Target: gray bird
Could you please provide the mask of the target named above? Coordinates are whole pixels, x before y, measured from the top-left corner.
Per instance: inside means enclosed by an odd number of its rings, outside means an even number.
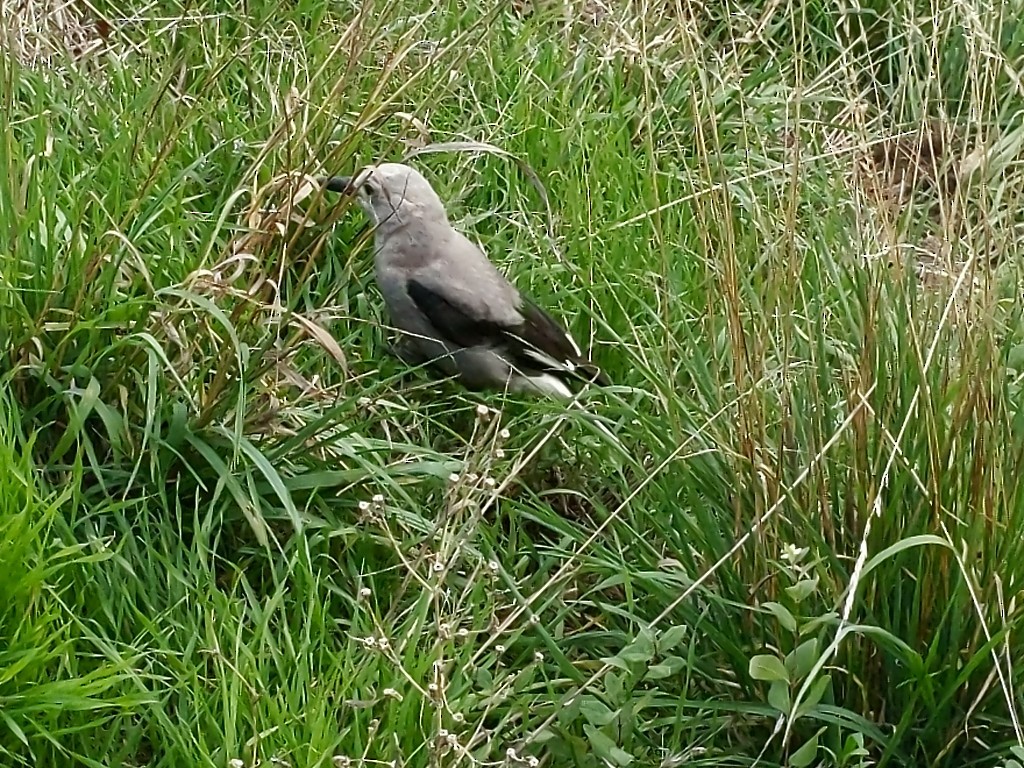
[[[574,388],[590,381],[606,386],[609,380],[582,353],[577,344],[560,324],[507,281],[478,247],[450,225],[444,205],[427,180],[413,168],[403,164],[387,163],[365,167],[354,177],[333,177],[320,179],[326,190],[355,195],[375,226],[375,276],[393,325],[403,332],[403,338],[392,351],[408,365],[431,364],[447,376],[456,376],[470,389],[501,389],[570,398]]]

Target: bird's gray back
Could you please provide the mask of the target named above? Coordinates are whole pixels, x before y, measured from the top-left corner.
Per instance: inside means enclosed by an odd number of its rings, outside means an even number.
[[[377,243],[375,254],[376,279],[389,313],[391,323],[407,335],[401,345],[405,354],[417,362],[432,362],[450,375],[457,374],[468,387],[481,389],[507,382],[514,386],[513,372],[509,363],[498,351],[485,346],[465,348],[449,339],[434,326],[409,293],[409,282],[413,280],[469,316],[501,326],[516,325],[524,320],[517,310],[520,299],[518,293],[472,242],[451,228],[440,232],[436,227],[428,238],[410,227],[398,232],[393,232]]]
[[[375,265],[377,279],[386,301],[402,301],[400,294],[406,294],[405,287],[409,279],[413,278],[447,301],[467,311],[480,320],[487,320],[501,324],[514,325],[523,320],[519,313],[520,297],[518,292],[474,243],[448,225],[425,227],[411,224],[377,242]]]

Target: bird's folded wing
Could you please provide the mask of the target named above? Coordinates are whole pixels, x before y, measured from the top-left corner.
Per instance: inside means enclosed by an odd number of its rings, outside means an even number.
[[[481,296],[467,302],[465,293],[448,290],[431,280],[413,277],[408,280],[407,289],[409,296],[438,332],[448,340],[463,347],[487,346],[503,350],[512,358],[510,362],[522,369],[576,374],[584,378],[605,379],[584,357],[576,344],[554,319],[534,303],[522,296],[517,307],[492,307]]]

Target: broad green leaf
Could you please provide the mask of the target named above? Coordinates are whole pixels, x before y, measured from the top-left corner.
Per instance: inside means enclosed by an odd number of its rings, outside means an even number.
[[[793,632],[797,631],[797,621],[791,612],[784,606],[776,602],[764,602],[761,607],[772,613],[783,627],[788,631]]]
[[[601,662],[608,665],[627,672],[632,672],[632,667],[620,654],[619,655],[608,657],[602,657]]]
[[[494,682],[491,670],[486,667],[478,667],[476,670],[474,675],[476,687],[483,691],[487,691],[492,687]]]
[[[557,718],[560,725],[564,728],[575,728],[575,724],[581,716],[582,710],[582,696],[572,696],[570,700],[557,708]]]
[[[653,631],[648,628],[644,628],[638,634],[624,649],[614,656],[602,659],[606,663],[627,671],[632,671],[632,664],[646,664],[652,660],[656,651],[656,645]]]
[[[679,673],[686,667],[687,663],[684,658],[677,656],[670,656],[662,661],[649,667],[645,676],[646,680],[654,680],[663,679]]]
[[[657,648],[660,653],[665,653],[675,649],[688,635],[690,631],[689,625],[676,625],[669,628],[660,633],[657,643]]]
[[[828,688],[831,681],[830,676],[826,674],[817,678],[808,690],[808,692],[804,700],[799,704],[795,718],[798,718],[817,707]]]
[[[771,681],[784,681],[788,683],[789,676],[784,665],[776,656],[768,654],[756,655],[750,660],[749,667],[749,673],[752,678],[756,680]]]
[[[814,593],[818,584],[818,577],[808,579],[804,579],[785,589],[786,592],[793,601],[798,604]]]
[[[806,621],[799,629],[799,634],[802,636],[815,633],[823,626],[833,626],[839,623],[839,614],[833,611],[829,611]]]
[[[799,645],[785,657],[785,665],[789,673],[791,680],[801,680],[809,674],[819,656],[817,638],[810,638]]]
[[[795,768],[804,768],[809,765],[816,757],[818,750],[818,734],[815,734],[790,756],[789,765]]]
[[[841,756],[845,758],[865,756],[869,754],[868,750],[863,747],[864,735],[861,733],[855,733],[848,736],[841,752]]]
[[[596,754],[601,758],[617,766],[627,766],[633,761],[633,757],[620,748],[612,739],[591,725],[584,725],[584,730]]]
[[[591,724],[597,727],[602,727],[614,721],[617,713],[595,697],[588,696],[583,698],[580,702],[580,711],[584,718]]]
[[[778,711],[784,714],[788,714],[792,708],[791,701],[790,688],[786,681],[776,680],[770,684],[768,695],[768,703]]]
[[[617,704],[623,701],[623,685],[621,677],[614,672],[610,671],[605,675],[605,689],[608,699]]]

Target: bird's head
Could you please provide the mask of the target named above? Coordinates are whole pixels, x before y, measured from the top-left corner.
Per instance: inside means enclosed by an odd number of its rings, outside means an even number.
[[[321,180],[326,189],[348,195],[354,194],[364,210],[379,230],[393,229],[415,220],[433,220],[447,222],[447,216],[442,202],[429,183],[419,172],[409,166],[398,163],[383,163],[364,167],[355,177],[332,177]]]

